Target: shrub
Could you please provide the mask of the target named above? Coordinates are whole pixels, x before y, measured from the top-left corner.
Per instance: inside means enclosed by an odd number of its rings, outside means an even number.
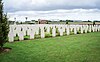
[[[77,31],[77,34],[80,34],[81,32],[82,31]]]
[[[2,49],[4,45],[8,40],[9,27],[7,20],[8,20],[7,15],[8,14],[3,14],[3,5],[2,0],[0,0],[0,46]]]
[[[45,32],[45,37],[50,37],[53,36],[49,33]]]

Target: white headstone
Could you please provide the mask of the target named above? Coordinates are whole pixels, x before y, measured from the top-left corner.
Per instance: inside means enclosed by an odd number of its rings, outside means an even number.
[[[13,27],[10,26],[10,30],[8,36],[8,41],[10,42],[14,42],[14,36]]]
[[[67,29],[66,33],[67,31],[67,35],[70,35],[70,30],[69,25],[65,28]]]
[[[77,34],[77,30],[75,25],[74,28],[74,34]]]
[[[81,33],[83,33],[83,26],[81,24]]]
[[[45,38],[44,27],[45,26],[42,26],[40,27],[41,31],[41,38]]]
[[[91,25],[89,25],[89,32],[91,32]]]
[[[56,35],[56,29],[54,25],[52,28],[52,36],[55,37]]]

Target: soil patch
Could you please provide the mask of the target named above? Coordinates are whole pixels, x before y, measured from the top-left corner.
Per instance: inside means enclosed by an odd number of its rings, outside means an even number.
[[[11,51],[12,48],[6,47],[2,47],[4,48],[0,48],[0,53],[8,52]]]

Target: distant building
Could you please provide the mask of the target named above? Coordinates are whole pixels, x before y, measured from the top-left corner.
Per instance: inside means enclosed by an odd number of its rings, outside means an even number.
[[[38,24],[47,24],[48,22],[48,20],[46,20],[38,19]]]

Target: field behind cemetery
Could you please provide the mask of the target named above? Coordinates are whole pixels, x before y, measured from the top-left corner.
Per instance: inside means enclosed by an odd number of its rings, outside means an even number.
[[[95,32],[91,33],[83,34],[72,35],[66,36],[62,36],[51,38],[38,39],[30,40],[20,41],[12,43],[6,43],[5,45],[6,47],[10,47],[13,49],[9,52],[5,53],[1,53],[0,56],[0,62],[100,62],[100,32]]]
[[[68,22],[68,24],[93,24],[93,22]],[[59,22],[49,22],[49,24],[66,24],[66,22],[61,22],[57,21]],[[95,24],[100,24],[100,22],[95,22]]]

